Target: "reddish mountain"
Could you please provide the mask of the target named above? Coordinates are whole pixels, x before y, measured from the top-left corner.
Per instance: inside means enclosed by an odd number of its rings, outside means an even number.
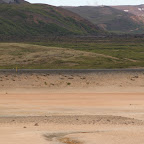
[[[127,6],[112,6],[113,8],[127,12],[133,14],[137,16],[141,16],[144,17],[144,5],[140,5],[134,6],[130,5],[132,6],[129,5],[125,5]]]
[[[143,18],[144,12],[144,5],[139,5],[141,6],[111,6],[113,7],[107,6],[89,6],[71,7],[62,7],[77,14],[78,14],[88,20],[94,24],[98,25],[104,29],[111,32],[120,33],[135,33],[139,34],[144,33],[144,16]]]

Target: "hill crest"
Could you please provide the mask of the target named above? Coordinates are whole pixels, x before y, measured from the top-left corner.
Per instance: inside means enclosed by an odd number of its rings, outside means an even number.
[[[7,4],[18,4],[29,3],[27,1],[23,0],[0,0],[0,4],[4,3]]]

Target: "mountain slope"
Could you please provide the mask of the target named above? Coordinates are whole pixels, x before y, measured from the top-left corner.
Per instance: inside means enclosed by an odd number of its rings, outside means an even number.
[[[125,11],[129,13],[133,14],[137,16],[143,17],[144,19],[144,5],[123,5],[121,6],[111,6],[114,8],[120,10]]]
[[[19,4],[21,5],[13,4],[0,4],[0,37],[7,36],[15,36],[13,37],[20,36],[43,36],[70,35],[98,35],[102,33],[104,32],[101,29],[84,19],[79,16],[78,15],[64,9],[52,6],[39,4]]]
[[[23,0],[0,0],[0,4],[4,3],[11,4],[20,4],[29,3]]]
[[[85,18],[94,24],[98,25],[106,30],[114,32],[123,33],[143,33],[144,31],[144,23],[142,18],[130,13],[125,12],[121,10],[113,8],[114,7],[103,6],[95,7],[87,6],[83,6],[81,7],[62,7],[64,8],[71,11],[76,13]]]

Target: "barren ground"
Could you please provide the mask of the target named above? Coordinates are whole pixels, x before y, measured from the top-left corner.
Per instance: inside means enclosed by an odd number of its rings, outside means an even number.
[[[0,90],[0,142],[3,144],[56,144],[98,144],[140,144],[144,144],[144,87],[144,77],[143,73],[103,74],[105,75],[95,74],[60,74],[56,75],[46,74],[18,74],[1,73]]]

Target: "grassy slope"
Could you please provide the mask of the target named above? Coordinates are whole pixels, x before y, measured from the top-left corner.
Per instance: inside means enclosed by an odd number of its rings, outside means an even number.
[[[72,40],[65,42],[66,41],[60,42],[62,41],[56,42],[36,42],[35,44],[43,45],[48,46],[54,46],[66,48],[83,51],[95,53],[99,54],[103,54],[109,56],[111,56],[119,59],[116,60],[112,59],[107,59],[98,61],[95,59],[88,59],[85,61],[90,61],[88,62],[92,63],[90,67],[88,66],[84,66],[87,68],[131,68],[144,67],[144,44],[143,39],[123,39],[117,38],[119,39],[114,39],[108,40],[110,39],[100,40],[91,40],[87,39],[83,40]]]
[[[35,43],[40,45],[23,44],[19,43],[0,43],[0,68],[15,68],[16,66],[19,68],[27,68],[34,69],[32,68],[43,69],[86,69],[109,68],[125,68],[140,67],[144,67],[144,43],[141,41],[140,43],[122,42],[124,43],[119,42],[105,41],[105,43],[102,41],[92,42],[86,42],[82,41],[75,44],[74,44],[70,42],[58,42],[37,43]],[[48,45],[46,46],[40,46],[42,45]]]
[[[38,4],[22,4],[18,5],[10,4],[0,4],[0,37],[7,36],[19,37],[22,36],[39,36],[44,35],[48,36],[63,35],[90,35],[94,34],[96,35],[101,33],[102,31],[97,27],[79,16],[61,8],[59,8],[51,6]]]
[[[143,33],[144,29],[144,25],[141,20],[136,16],[132,14],[128,13],[125,12],[111,7],[91,7],[87,6],[85,7],[64,7],[67,9],[78,14],[83,17],[87,19],[93,23],[104,27],[107,30],[112,32],[125,33]],[[137,29],[138,28],[140,29]]]

